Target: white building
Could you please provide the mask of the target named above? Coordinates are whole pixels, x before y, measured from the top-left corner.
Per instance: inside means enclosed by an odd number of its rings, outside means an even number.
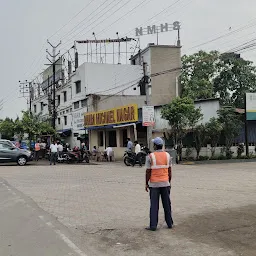
[[[57,111],[56,128],[58,132],[63,138],[67,142],[72,146],[80,145],[80,141],[76,139],[85,135],[84,122],[84,115],[88,110],[87,95],[97,94],[106,95],[131,95],[136,97],[140,95],[140,91],[137,86],[143,75],[142,67],[138,65],[122,65],[87,63],[83,63],[70,77],[70,79],[63,85],[58,85],[56,91],[56,101]],[[49,118],[49,107],[51,104],[46,89],[40,96],[35,97],[32,103],[32,109],[33,113],[37,114],[41,113],[43,119]]]

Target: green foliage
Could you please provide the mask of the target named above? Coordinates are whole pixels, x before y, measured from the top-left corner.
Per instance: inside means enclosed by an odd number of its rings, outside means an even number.
[[[214,157],[216,148],[218,143],[220,139],[221,133],[223,129],[221,122],[217,118],[213,117],[209,120],[209,122],[205,124],[205,126],[206,140],[210,142],[211,146],[211,150],[212,158]]]
[[[198,159],[198,161],[204,161],[209,160],[209,157],[207,156],[199,156]]]
[[[53,128],[51,126],[49,122],[45,122],[41,121],[40,116],[41,115],[34,115],[28,111],[23,111],[22,122],[23,128],[25,133],[29,134],[30,138],[34,138],[39,135],[53,135],[55,132]]]
[[[245,144],[240,143],[237,147],[237,158],[241,158],[241,157],[245,150],[244,145]]]
[[[175,146],[176,144],[178,149],[178,152],[181,156],[182,144],[182,140],[187,133],[188,133],[188,129],[195,126],[202,117],[201,110],[196,108],[192,99],[186,97],[182,98],[177,97],[177,98],[173,100],[170,104],[167,105],[162,108],[161,113],[162,118],[168,120],[169,124],[171,127],[171,135]]]
[[[240,119],[240,115],[239,117],[235,112],[235,109],[231,107],[223,107],[218,111],[219,119],[219,120],[222,125],[223,130],[223,134],[225,138],[225,151],[227,158],[232,158],[233,151],[232,153],[231,150],[230,150],[234,140],[239,134],[241,132],[242,122]]]
[[[244,108],[244,96],[246,92],[255,92],[256,88],[256,68],[252,65],[253,63],[245,60],[241,58],[237,58],[237,56],[233,54],[224,54],[220,56],[219,65],[218,63],[219,69],[218,76],[214,80],[214,85],[213,83],[214,90],[220,97],[220,103],[223,105],[231,105],[238,108]]]
[[[206,141],[206,129],[204,125],[203,124],[199,124],[201,125],[198,125],[194,128],[193,132],[194,142],[194,146],[196,150],[197,154],[197,161],[199,158],[199,156],[201,149],[205,143]]]
[[[17,117],[15,121],[11,120],[13,119],[7,118],[0,122],[0,131],[2,135],[3,138],[7,139],[12,140],[15,134],[21,141],[23,139],[24,135],[24,134],[28,134],[30,140],[34,139],[39,135],[51,135],[56,134],[54,130],[51,126],[49,122],[45,122],[41,121],[40,116],[31,114],[29,111],[22,111],[23,114],[21,120]]]
[[[219,53],[217,51],[213,51],[209,53],[203,51],[199,51],[199,52],[189,56],[185,55],[182,58],[182,74],[181,76],[182,94],[183,97],[189,97],[195,100],[198,99],[205,99],[210,98],[214,96],[213,84],[212,81],[217,72],[217,62],[219,57]]]
[[[2,136],[2,138],[10,140],[14,137],[14,129],[15,125],[13,120],[9,118],[5,118],[7,119],[1,121],[0,124],[0,132]]]
[[[220,103],[225,106],[230,105],[239,108],[244,108],[244,94],[247,92],[256,92],[256,67],[252,65],[252,62],[243,59],[232,53],[221,54],[215,51],[208,53],[200,50],[199,52],[189,56],[186,55],[182,57],[182,73],[181,77],[182,93],[182,97],[189,97],[193,99],[204,99],[214,97],[220,97]]]

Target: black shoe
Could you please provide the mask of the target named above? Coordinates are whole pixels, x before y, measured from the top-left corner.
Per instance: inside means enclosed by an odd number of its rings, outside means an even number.
[[[156,231],[156,228],[148,227],[144,228],[149,231]]]
[[[166,228],[171,229],[173,228],[173,226],[169,226]]]

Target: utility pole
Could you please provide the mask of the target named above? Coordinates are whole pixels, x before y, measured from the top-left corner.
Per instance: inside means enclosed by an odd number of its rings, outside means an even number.
[[[56,76],[56,58],[60,53],[59,51],[56,55],[56,49],[60,46],[61,42],[57,45],[56,46],[52,45],[48,40],[47,42],[52,48],[52,53],[48,53],[50,52],[47,50],[46,51],[52,58],[52,60],[49,59],[47,55],[47,58],[50,62],[52,66],[53,70],[53,75],[52,92],[52,126],[55,131],[56,127]]]
[[[24,82],[19,81],[19,86],[21,97],[25,98],[27,101],[28,106],[29,104],[29,111],[31,115],[32,113],[32,95],[33,93],[32,82],[28,82],[26,79]]]
[[[143,62],[143,73],[144,77],[143,78],[143,82],[145,86],[146,92],[146,106],[151,106],[150,93],[149,77],[147,73],[147,63],[145,62]],[[152,142],[151,144],[152,136],[152,128],[151,126],[147,126],[147,139],[148,147],[151,151],[152,147]]]
[[[247,113],[247,99],[246,94],[245,92],[244,98],[244,102],[245,106],[244,107],[245,111],[244,115],[244,119],[245,135],[245,144],[246,152],[246,156],[249,157],[249,150],[248,135],[248,128]]]

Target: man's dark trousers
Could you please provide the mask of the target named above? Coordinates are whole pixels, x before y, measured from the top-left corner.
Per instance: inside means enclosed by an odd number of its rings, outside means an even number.
[[[50,164],[54,163],[55,166],[57,159],[57,152],[52,152],[50,156]]]
[[[172,213],[171,209],[170,190],[170,186],[166,187],[154,188],[150,188],[150,227],[153,228],[157,228],[158,221],[159,203],[159,198],[161,194],[161,197],[162,203],[164,210],[165,216],[165,220],[167,224],[168,227],[171,228],[173,224]]]

